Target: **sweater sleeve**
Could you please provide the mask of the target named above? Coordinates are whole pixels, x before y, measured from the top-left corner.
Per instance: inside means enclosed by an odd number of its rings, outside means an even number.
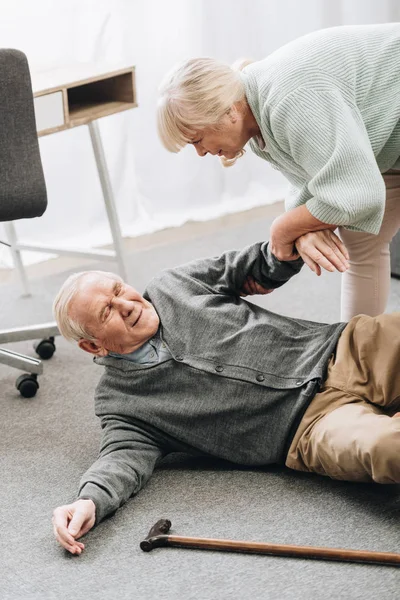
[[[103,435],[99,458],[88,470],[81,479],[78,497],[92,499],[96,507],[96,525],[108,515],[113,513],[133,495],[143,487],[150,477],[157,462],[162,458],[164,454],[160,446],[152,435],[143,430],[135,424],[115,417],[103,417],[102,421]]]
[[[305,203],[311,214],[323,222],[375,234],[379,233],[385,206],[385,185],[377,164],[363,120],[358,108],[347,102],[338,90],[316,90],[301,87],[284,97],[272,112],[270,118],[272,133],[277,143],[306,173],[308,191],[311,196]]]
[[[304,263],[301,258],[291,261],[279,261],[270,251],[268,242],[258,242],[238,251],[228,251],[217,257],[197,260],[169,271],[173,276],[174,280],[179,280],[181,285],[187,285],[188,281],[195,281],[203,286],[207,293],[234,295],[238,296],[247,277],[251,276],[264,287],[272,289],[279,288],[300,271]]]

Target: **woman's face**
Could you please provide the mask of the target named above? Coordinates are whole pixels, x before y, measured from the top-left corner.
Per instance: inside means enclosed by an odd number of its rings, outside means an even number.
[[[229,159],[235,157],[240,152],[251,137],[246,129],[242,116],[234,106],[230,112],[226,114],[216,126],[210,126],[196,132],[196,136],[193,137],[191,143],[195,148],[199,156],[204,156],[209,153],[213,155],[224,156]]]

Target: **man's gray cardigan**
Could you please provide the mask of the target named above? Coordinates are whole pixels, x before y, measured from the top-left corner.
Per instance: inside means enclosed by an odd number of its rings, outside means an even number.
[[[247,302],[238,295],[247,276],[251,275],[266,288],[278,288],[301,269],[302,261],[280,262],[269,252],[267,243],[258,243],[240,251],[230,251],[216,258],[198,260],[163,272],[149,283],[145,295],[153,304],[160,318],[162,337],[171,353],[171,360],[151,365],[142,365],[112,357],[96,358],[95,362],[106,367],[97,388],[95,406],[104,431],[100,456],[82,478],[79,496],[93,499],[96,506],[96,523],[113,512],[132,495],[138,492],[150,477],[156,464],[168,453],[178,451],[217,457],[243,465],[264,465],[284,461],[288,447],[303,414],[325,376],[327,365],[345,324],[328,325],[280,316]]]

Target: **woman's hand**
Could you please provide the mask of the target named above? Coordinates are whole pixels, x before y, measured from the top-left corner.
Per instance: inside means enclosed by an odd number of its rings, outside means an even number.
[[[302,257],[311,269],[320,274],[319,265],[328,270],[335,270],[339,264],[332,254],[336,254],[339,249],[339,262],[347,261],[348,257],[346,248],[336,235],[329,236],[329,231],[333,231],[338,227],[334,224],[327,224],[314,217],[308,210],[307,205],[301,205],[286,212],[277,217],[271,225],[269,247],[278,260],[285,261],[295,260],[299,257],[297,241],[305,239],[301,243],[303,253]],[[328,267],[329,263],[334,269]]]
[[[331,272],[337,270],[341,272],[345,271],[350,267],[348,262],[349,256],[346,247],[337,235],[329,229],[325,229],[320,231],[306,233],[300,237],[294,242],[298,253],[311,270],[315,272],[317,276],[321,275],[321,267]]]
[[[71,504],[62,506],[55,509],[53,513],[53,528],[54,534],[58,542],[67,550],[73,554],[81,554],[84,548],[84,544],[75,540],[79,538],[89,531],[93,526],[95,522],[95,513],[96,509],[93,501],[89,499],[80,499]]]

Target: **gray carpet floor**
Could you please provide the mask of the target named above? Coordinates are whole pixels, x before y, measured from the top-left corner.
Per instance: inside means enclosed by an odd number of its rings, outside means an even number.
[[[171,518],[174,533],[188,535],[399,552],[400,487],[345,483],[275,467],[263,469],[239,469],[220,463],[192,459],[181,454],[168,457],[141,493],[85,537],[86,550],[79,558],[67,554],[53,539],[51,524],[52,508],[73,500],[79,478],[97,456],[101,430],[93,411],[93,391],[102,370],[85,353],[57,337],[57,352],[46,365],[37,396],[29,401],[20,397],[14,386],[17,371],[0,367],[2,413],[0,443],[1,484],[0,489],[1,530],[0,569],[0,596],[1,600],[91,598],[96,599],[190,600],[261,599],[278,600],[327,599],[400,599],[400,572],[399,568],[176,549],[159,549],[147,555],[138,548],[140,541],[159,517]],[[217,254],[228,248],[238,248],[265,237],[270,225],[265,219],[200,238],[137,252],[130,259],[130,282],[142,292],[148,280],[163,268],[201,256]],[[279,313],[333,323],[339,319],[340,275],[325,274],[319,279],[306,268],[283,288],[255,301]],[[20,298],[18,286],[2,285],[0,327],[8,327],[50,320],[52,299],[67,272],[32,281],[33,299]],[[400,281],[393,280],[389,310],[400,310]],[[30,342],[21,342],[10,347],[34,355]],[[94,267],[110,269],[109,264]]]

